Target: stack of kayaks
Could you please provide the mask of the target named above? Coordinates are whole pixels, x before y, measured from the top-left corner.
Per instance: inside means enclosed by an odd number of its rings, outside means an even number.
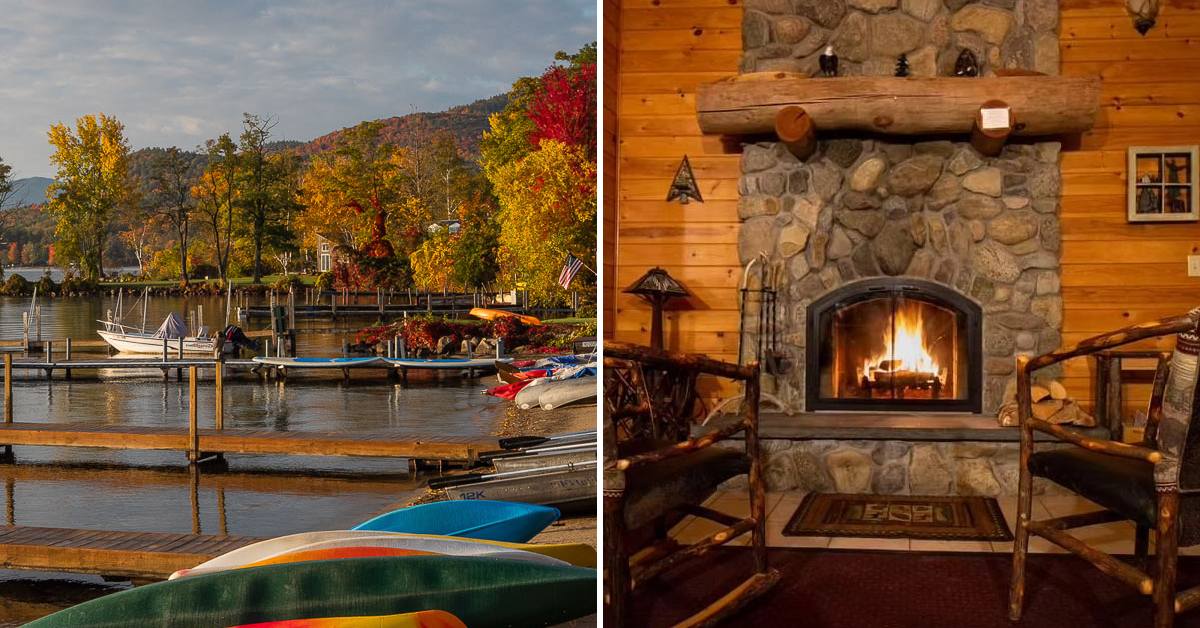
[[[551,410],[570,404],[592,401],[596,398],[597,381],[596,358],[594,354],[555,356],[535,361],[512,362],[507,364],[497,363],[498,376],[504,384],[487,390],[487,394],[511,400],[521,409],[540,407],[545,410]]]
[[[362,626],[401,628],[457,628],[461,626],[546,626],[595,613],[595,550],[586,544],[536,545],[469,537],[473,535],[525,539],[556,520],[558,511],[534,505],[461,502],[416,506],[377,516],[354,529],[302,533],[263,541],[233,551],[177,573],[168,581],[139,587],[102,597],[37,620],[29,626],[244,626],[290,628],[351,628]],[[401,529],[433,530],[438,534],[418,534]]]
[[[502,450],[481,454],[481,460],[492,465],[493,471],[452,476],[431,480],[429,484],[442,498],[455,501],[492,500],[548,505],[567,510],[577,511],[594,509],[596,490],[596,432],[592,430],[547,437],[522,437],[501,440]]]

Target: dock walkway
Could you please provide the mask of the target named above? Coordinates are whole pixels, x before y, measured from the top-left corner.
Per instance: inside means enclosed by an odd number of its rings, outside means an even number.
[[[162,580],[178,569],[190,568],[229,551],[262,540],[256,537],[171,533],[111,531],[21,526],[0,526],[0,568],[85,573],[132,578]]]
[[[474,443],[431,442],[413,439],[398,432],[381,432],[361,433],[232,429],[199,429],[194,433],[187,428],[126,426],[25,422],[0,423],[0,445],[93,447],[115,449],[172,450],[194,453],[217,452],[232,454],[270,454],[334,456],[389,457],[464,463],[474,463],[480,451],[498,448],[497,442]]]

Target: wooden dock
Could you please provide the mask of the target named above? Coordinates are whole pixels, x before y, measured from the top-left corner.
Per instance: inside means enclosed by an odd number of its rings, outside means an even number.
[[[471,464],[476,462],[479,452],[498,448],[498,442],[472,443],[458,443],[415,440],[398,432],[359,433],[230,429],[197,429],[194,434],[189,428],[122,426],[23,422],[0,423],[0,444],[15,446],[57,446],[149,450],[170,450],[186,452],[198,461],[204,452],[217,452],[230,454],[265,454],[331,456],[389,457]]]
[[[0,526],[0,568],[94,574],[141,579],[164,580],[174,571],[192,567],[227,552],[262,540],[254,537],[222,535],[203,535],[172,533],[113,531],[20,526]]]

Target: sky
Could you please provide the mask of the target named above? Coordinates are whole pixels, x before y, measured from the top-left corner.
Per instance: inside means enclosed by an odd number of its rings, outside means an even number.
[[[0,159],[12,166],[16,178],[53,175],[46,133],[52,122],[73,123],[81,114],[105,112],[123,121],[131,147],[170,146],[191,149],[224,132],[239,133],[243,111],[277,117],[274,139],[308,140],[357,122],[420,111],[437,111],[507,91],[516,77],[541,74],[558,50],[574,51],[596,39],[596,0],[54,0],[0,0]]]

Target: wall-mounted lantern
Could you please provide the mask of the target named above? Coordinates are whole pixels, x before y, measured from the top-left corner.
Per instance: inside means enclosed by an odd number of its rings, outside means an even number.
[[[693,199],[699,202],[704,202],[697,185],[688,159],[685,155],[674,177],[666,199],[669,202],[677,200],[682,204],[686,204]]]

